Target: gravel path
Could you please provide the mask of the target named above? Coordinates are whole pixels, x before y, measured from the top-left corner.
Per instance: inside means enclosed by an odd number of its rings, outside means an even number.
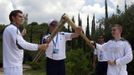
[[[3,70],[4,69],[0,68],[0,75],[3,75]]]

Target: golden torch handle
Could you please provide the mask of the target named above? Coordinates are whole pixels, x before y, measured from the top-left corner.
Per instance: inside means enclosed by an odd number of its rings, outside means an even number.
[[[74,29],[76,28],[75,22],[74,24],[73,21],[70,19],[69,19],[68,15],[65,14],[63,17],[64,17],[69,25]],[[87,44],[88,45],[93,48],[94,48],[94,45],[90,43],[92,42],[87,38],[87,36],[82,33],[84,32],[81,32],[80,35],[86,42]]]

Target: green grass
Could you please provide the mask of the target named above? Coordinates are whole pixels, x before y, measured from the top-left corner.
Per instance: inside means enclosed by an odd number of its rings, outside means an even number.
[[[45,70],[26,70],[28,71],[24,71],[24,75],[46,75]]]

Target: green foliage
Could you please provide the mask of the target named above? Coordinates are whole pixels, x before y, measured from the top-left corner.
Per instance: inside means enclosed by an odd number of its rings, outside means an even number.
[[[26,40],[30,42],[37,43],[39,44],[41,42],[41,38],[44,34],[45,36],[46,31],[47,33],[48,25],[45,23],[39,24],[35,22],[32,22],[32,23],[26,26],[27,32],[26,36],[25,37]],[[28,61],[32,61],[35,56],[37,53],[37,52],[26,51],[25,49],[25,59],[24,57],[25,61],[23,62]],[[32,31],[31,29],[32,26]],[[31,39],[32,41],[29,40]],[[31,37],[31,36],[32,36],[33,37]],[[37,65],[38,67],[38,64]],[[39,63],[39,65],[40,65],[40,64]]]
[[[93,75],[93,71],[91,65],[91,58],[89,58],[91,50],[89,50],[86,54],[82,49],[78,49],[76,50],[68,50],[67,52],[67,56],[65,64],[66,66],[66,74],[69,75]],[[46,61],[44,56],[42,56],[38,63],[27,62],[25,63],[31,65],[33,71],[36,70],[44,70],[44,71],[45,74],[45,69],[44,69],[45,67],[45,63]]]
[[[80,38],[79,36],[77,41],[79,42],[77,44],[79,45],[76,47],[81,48],[84,47],[80,44],[83,44],[81,36]],[[82,20],[80,16],[80,12],[78,15],[78,26],[81,27],[82,27]]]
[[[46,75],[44,70],[37,69],[39,70],[28,70],[24,71],[24,75]]]
[[[93,40],[95,40],[95,36],[96,32],[94,31],[96,30],[95,26],[96,28],[95,23],[95,15],[93,15],[92,23],[92,27],[91,30],[92,28],[91,32],[91,36]]]
[[[67,52],[66,67],[66,71],[67,75],[91,75],[92,74],[91,65],[91,59],[87,58],[87,56],[82,49],[77,49],[79,50],[70,50]]]
[[[45,64],[46,60],[45,62],[45,57],[42,56],[38,62],[39,63],[34,63],[30,61],[31,62],[26,62],[26,64],[29,64],[32,68],[34,70],[40,70],[45,68]]]
[[[32,23],[27,26],[26,25],[27,32],[26,39],[31,42],[35,42],[39,43],[40,42],[40,38],[42,34],[43,35],[47,32],[48,26],[46,23],[43,23],[39,25],[38,23],[34,22],[32,22]]]
[[[2,36],[3,30],[5,27],[5,25],[0,24],[0,65],[2,62]]]
[[[129,41],[132,45],[132,47],[134,47],[133,43],[134,41],[131,40],[134,38],[134,36],[132,36],[134,32],[133,28],[134,30],[134,12],[133,14],[134,10],[134,4],[129,7],[123,12],[123,11],[119,14],[120,13],[114,14],[107,19],[108,25],[106,25],[107,30],[105,32],[106,37],[108,37],[107,39],[108,39],[112,38],[108,36],[112,35],[111,34],[111,33],[110,29],[113,24],[121,24],[123,27],[123,37],[128,40],[129,40]],[[104,25],[105,23],[105,22],[104,18],[100,20],[102,21],[98,22]]]
[[[86,36],[89,37],[90,37],[90,32],[89,21],[89,14],[87,17],[87,23],[86,32]]]

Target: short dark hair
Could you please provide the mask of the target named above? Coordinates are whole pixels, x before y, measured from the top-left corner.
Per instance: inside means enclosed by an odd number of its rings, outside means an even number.
[[[97,38],[99,39],[100,38],[104,38],[104,35],[103,34],[99,34]]]
[[[11,11],[11,13],[9,15],[9,19],[11,23],[13,21],[12,16],[15,17],[16,17],[18,13],[24,13],[20,10],[15,10]]]

